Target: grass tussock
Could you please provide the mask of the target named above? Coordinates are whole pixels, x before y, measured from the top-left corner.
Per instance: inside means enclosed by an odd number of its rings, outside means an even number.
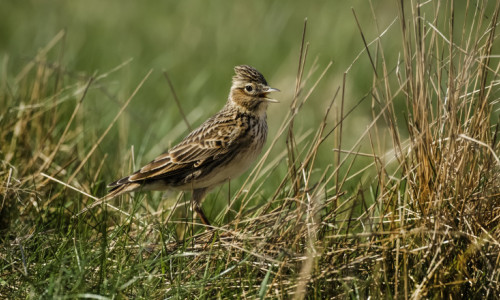
[[[0,296],[12,298],[164,298],[368,298],[494,298],[500,295],[500,204],[499,79],[498,38],[500,3],[468,2],[464,11],[455,11],[453,1],[414,2],[400,1],[398,19],[370,42],[353,10],[371,65],[366,66],[373,74],[372,86],[363,99],[346,99],[349,69],[330,100],[324,100],[324,118],[306,134],[296,129],[297,118],[330,67],[309,63],[306,30],[304,26],[294,94],[290,108],[275,137],[270,138],[267,151],[239,189],[226,193],[220,189],[217,199],[227,199],[227,207],[211,215],[219,226],[214,232],[203,231],[196,219],[192,219],[181,194],[173,205],[149,198],[150,193],[126,196],[80,213],[105,193],[105,184],[118,175],[111,170],[124,169],[99,149],[150,73],[127,99],[119,101],[122,106],[105,129],[87,130],[85,104],[88,93],[101,93],[114,101],[102,80],[110,73],[89,76],[68,71],[60,62],[64,32],[59,35],[16,75],[1,69],[0,160]],[[358,112],[358,105],[371,101],[373,121],[353,145],[345,146],[344,121]],[[384,53],[384,34],[399,29],[398,58]],[[271,186],[266,182],[285,168],[279,186]],[[176,216],[182,210],[188,211],[188,217]],[[329,160],[327,165],[318,162],[320,156]],[[375,14],[372,22],[379,24]],[[59,53],[49,60],[49,54]]]

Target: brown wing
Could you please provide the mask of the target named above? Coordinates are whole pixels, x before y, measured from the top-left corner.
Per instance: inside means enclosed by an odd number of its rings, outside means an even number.
[[[177,181],[182,181],[194,172],[194,169],[203,168],[203,164],[207,162],[212,163],[229,152],[235,144],[231,141],[238,140],[237,137],[245,133],[246,127],[228,115],[221,115],[222,112],[208,120],[197,129],[190,134],[180,143],[165,153],[159,156],[136,172],[129,176],[123,178],[110,184],[109,187],[116,188],[121,185],[136,182],[153,181],[157,179],[171,179]]]

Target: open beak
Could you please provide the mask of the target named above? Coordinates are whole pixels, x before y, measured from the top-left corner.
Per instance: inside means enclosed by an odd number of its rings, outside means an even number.
[[[270,98],[267,97],[269,93],[274,92],[280,92],[280,90],[275,88],[267,87],[264,92],[264,96],[263,100],[266,102],[275,103],[279,103],[279,101],[274,99]]]

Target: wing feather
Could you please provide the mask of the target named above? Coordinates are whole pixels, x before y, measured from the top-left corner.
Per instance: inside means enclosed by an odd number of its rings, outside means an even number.
[[[218,158],[222,157],[235,146],[232,141],[237,140],[239,135],[243,134],[246,129],[236,122],[234,118],[228,118],[219,122],[212,122],[218,118],[212,118],[203,124],[189,135],[182,141],[167,152],[159,156],[136,172],[129,176],[121,179],[115,183],[119,184],[142,181],[168,178],[183,177],[189,176],[194,170],[194,168],[202,168],[205,162],[212,162]]]

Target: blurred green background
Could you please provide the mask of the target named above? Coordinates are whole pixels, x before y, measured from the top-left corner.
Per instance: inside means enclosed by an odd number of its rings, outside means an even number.
[[[390,54],[398,45],[401,33],[398,24],[396,2],[388,1],[300,1],[147,1],[10,1],[3,0],[0,6],[0,62],[8,74],[16,74],[63,29],[67,34],[49,53],[49,64],[59,61],[70,76],[64,78],[66,84],[70,84],[72,78],[106,73],[130,59],[130,63],[94,84],[85,99],[79,122],[83,124],[82,141],[88,149],[102,133],[140,81],[150,69],[155,70],[97,151],[110,154],[105,169],[110,177],[118,177],[130,170],[124,164],[124,170],[109,170],[111,166],[125,162],[133,144],[137,164],[144,164],[181,139],[188,131],[180,115],[162,71],[167,70],[192,127],[198,125],[221,108],[226,101],[234,66],[240,64],[252,65],[263,73],[270,85],[283,91],[274,97],[282,102],[269,108],[270,140],[274,137],[288,110],[293,97],[304,19],[308,18],[306,39],[310,44],[305,72],[307,77],[316,59],[316,66],[305,86],[304,97],[329,62],[333,64],[298,116],[295,127],[297,136],[316,130],[335,91],[342,86],[343,73],[351,66],[346,79],[345,112],[355,105],[371,88],[373,72],[366,52],[353,62],[365,47],[351,9],[355,10],[368,43],[394,22],[382,39],[386,56],[393,61],[388,63],[395,67],[398,53]],[[371,104],[369,98],[348,117],[344,126],[343,148],[348,150],[372,121]],[[326,164],[333,163],[333,136],[322,150],[319,161]],[[340,93],[329,119],[331,127],[339,115]],[[284,151],[286,147],[283,139],[276,147],[275,154]],[[370,159],[358,158],[362,166]],[[283,175],[287,168],[285,163],[279,172]],[[376,23],[372,11],[377,15]]]

